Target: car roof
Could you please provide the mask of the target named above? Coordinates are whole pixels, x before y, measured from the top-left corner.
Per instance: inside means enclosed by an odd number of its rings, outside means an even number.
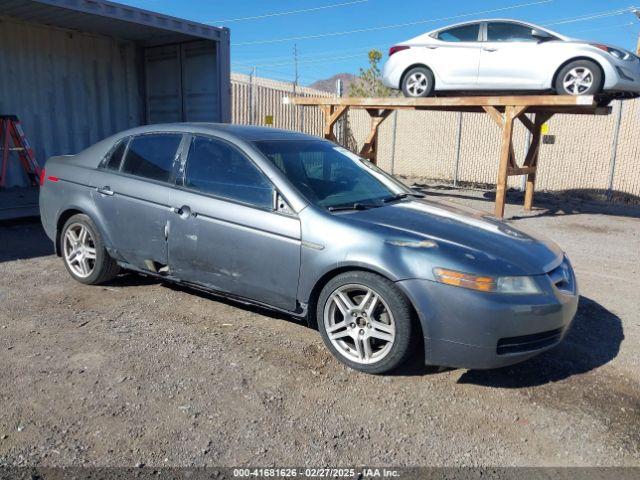
[[[319,140],[318,137],[310,135],[304,133],[269,127],[216,123],[185,122],[183,123],[173,123],[155,124],[134,128],[120,133],[118,136],[124,136],[172,131],[176,132],[209,134],[223,134],[251,142],[265,140]]]

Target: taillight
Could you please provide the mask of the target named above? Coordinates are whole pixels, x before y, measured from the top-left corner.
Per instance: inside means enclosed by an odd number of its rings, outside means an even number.
[[[40,172],[39,182],[40,186],[43,186],[45,181],[46,176],[46,172],[44,167],[43,167]]]
[[[396,53],[400,51],[409,49],[410,47],[411,46],[401,45],[395,45],[397,46],[392,46],[389,50],[389,57]]]

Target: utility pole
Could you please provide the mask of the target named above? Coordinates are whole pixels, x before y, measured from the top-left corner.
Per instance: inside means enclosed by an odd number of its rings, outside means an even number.
[[[298,68],[298,59],[297,44],[294,44],[293,57],[294,55],[294,93],[299,81]]]
[[[254,78],[256,74],[256,67],[252,67],[252,69],[249,78],[249,125],[255,125],[254,118],[255,114],[254,91]]]
[[[297,44],[294,44],[293,54],[294,60],[294,75],[293,92],[293,96],[296,97],[297,95],[297,89],[299,77],[298,74],[298,61]],[[296,123],[297,121],[296,129],[301,131],[301,126],[302,122],[300,118],[300,114],[299,113],[301,109],[297,107]]]
[[[636,18],[640,19],[640,9],[636,8],[635,7],[632,11],[632,12],[636,17]],[[636,50],[636,55],[640,55],[640,34],[637,41]]]

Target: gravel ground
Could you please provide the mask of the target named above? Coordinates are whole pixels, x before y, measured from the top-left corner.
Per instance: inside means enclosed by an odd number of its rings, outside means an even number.
[[[640,216],[637,211],[547,199],[546,207],[523,217],[519,206],[508,205],[509,221],[556,240],[572,258],[583,295],[574,327],[563,345],[521,365],[493,371],[450,370],[438,372],[421,366],[418,357],[402,371],[386,376],[369,376],[345,368],[327,353],[317,332],[289,318],[242,306],[135,275],[124,275],[107,286],[91,287],[72,282],[36,220],[0,224],[0,465],[81,466],[229,466],[252,465],[302,466],[379,465],[557,466],[572,465],[640,465],[640,338],[639,293]],[[430,195],[491,211],[492,205],[488,193],[431,187]]]

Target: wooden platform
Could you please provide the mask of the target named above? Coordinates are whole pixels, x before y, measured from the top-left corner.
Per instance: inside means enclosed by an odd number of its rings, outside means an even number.
[[[304,106],[316,106],[321,108],[324,114],[324,137],[333,141],[336,139],[333,129],[338,120],[350,109],[365,109],[371,117],[371,130],[359,154],[375,163],[377,159],[377,148],[378,130],[383,121],[395,110],[414,110],[488,113],[502,131],[502,137],[496,193],[495,208],[495,216],[502,218],[504,214],[504,208],[508,176],[527,175],[524,207],[526,211],[532,208],[539,152],[542,135],[542,125],[556,114],[608,115],[612,109],[607,106],[611,98],[603,96],[509,95],[511,96],[481,96],[414,98],[355,98],[299,97],[287,99],[287,103]],[[513,125],[517,119],[531,132],[531,141],[526,155],[521,165],[517,162],[513,145]],[[533,114],[531,119],[524,114]]]

